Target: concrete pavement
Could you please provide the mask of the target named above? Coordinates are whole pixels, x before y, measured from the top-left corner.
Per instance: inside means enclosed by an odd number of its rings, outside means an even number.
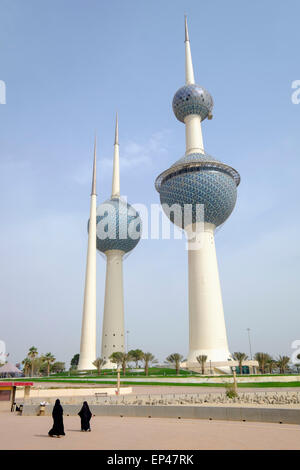
[[[143,449],[155,449],[159,450],[176,449],[294,449],[300,450],[300,426],[263,423],[250,423],[198,420],[191,419],[131,418],[107,417],[96,417],[91,420],[92,433],[81,433],[79,417],[71,416],[64,418],[66,436],[59,439],[55,438],[49,438],[47,434],[52,425],[52,418],[48,417],[22,416],[1,412],[0,417],[0,449]]]

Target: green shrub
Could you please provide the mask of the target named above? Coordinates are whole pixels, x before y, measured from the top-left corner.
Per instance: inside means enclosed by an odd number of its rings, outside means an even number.
[[[225,392],[227,397],[231,399],[238,397],[238,394],[235,389],[234,384],[230,383],[229,383],[225,385],[226,392]]]

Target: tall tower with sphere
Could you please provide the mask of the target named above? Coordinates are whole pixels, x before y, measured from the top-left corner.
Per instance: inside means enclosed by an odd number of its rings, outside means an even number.
[[[119,143],[118,128],[118,116],[116,122],[114,148],[114,154],[112,188],[111,198],[97,207],[97,249],[106,256],[106,276],[102,336],[101,357],[106,360],[105,368],[110,368],[116,365],[110,362],[110,357],[113,352],[125,352],[124,311],[123,278],[123,257],[133,250],[140,240],[141,234],[141,220],[137,211],[124,199],[120,197]]]
[[[215,245],[214,235],[215,229],[227,220],[234,208],[237,196],[237,187],[240,182],[240,176],[236,170],[207,154],[204,150],[201,125],[206,118],[212,119],[213,99],[208,91],[195,83],[187,23],[185,17],[185,62],[186,84],[177,91],[173,99],[173,110],[176,117],[179,121],[185,124],[186,140],[186,151],[184,157],[175,162],[171,167],[158,176],[155,184],[160,196],[162,206],[170,220],[181,227],[189,234],[188,243],[189,307],[189,350],[187,365],[197,363],[197,356],[202,355],[207,356],[207,361],[214,363],[227,362],[230,358],[224,316]],[[173,212],[168,209],[174,205],[180,208],[182,214],[190,207],[190,217],[176,217]],[[198,210],[200,204],[204,211]]]

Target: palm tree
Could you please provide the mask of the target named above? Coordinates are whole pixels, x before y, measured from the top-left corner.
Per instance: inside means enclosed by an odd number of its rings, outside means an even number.
[[[136,368],[138,368],[138,362],[142,360],[143,360],[143,355],[144,355],[143,351],[139,349],[134,349],[136,350],[130,350],[128,353],[128,354],[130,357],[129,361],[131,358],[136,364]]]
[[[132,359],[129,353],[121,353],[122,355],[122,363],[123,375],[125,375],[126,371],[127,363]]]
[[[158,362],[157,361],[155,357],[152,353],[148,352],[147,353],[143,353],[144,367],[145,371],[145,375],[148,376],[149,369],[149,365],[152,363]]]
[[[202,375],[204,375],[205,371],[205,364],[207,360],[207,356],[205,355],[200,355],[196,357],[196,358],[200,365],[201,363]]]
[[[30,370],[32,363],[32,362],[27,356],[22,362],[22,363],[24,366],[24,375],[27,376]]]
[[[254,355],[254,359],[259,362],[259,368],[262,374],[265,374],[265,370],[266,364],[270,357],[270,355],[266,353],[260,352],[259,352]]]
[[[280,373],[283,374],[284,374],[288,364],[290,360],[291,359],[287,356],[279,356],[277,360],[277,364],[280,370]]]
[[[100,357],[96,359],[93,363],[94,366],[97,367],[98,376],[99,375],[101,374],[101,370],[104,365],[106,364],[106,360]]]
[[[166,361],[172,364],[175,364],[176,374],[177,375],[179,375],[180,365],[183,359],[183,357],[181,354],[177,353],[174,353],[170,355],[166,358]]]
[[[114,352],[114,354],[113,352],[109,358],[113,363],[117,364],[117,367],[120,367],[122,363],[122,354],[124,353],[120,352]]]
[[[110,357],[110,358],[112,362],[117,364],[117,368],[118,367],[122,366],[123,371],[123,375],[125,375],[126,371],[127,362],[131,360],[131,357],[129,353],[118,352],[114,352]]]
[[[235,360],[239,362],[239,368],[240,374],[243,374],[242,366],[244,361],[245,361],[249,358],[248,357],[245,353],[239,352],[234,352],[232,356],[234,360]]]
[[[273,370],[277,364],[275,360],[270,356],[269,357],[266,361],[266,366],[268,369],[268,371],[271,375],[273,372]]]
[[[34,360],[38,354],[37,348],[33,346],[29,349],[28,356],[31,360],[31,376],[33,376],[34,362]]]
[[[42,361],[42,362],[47,364],[47,376],[51,375],[50,374],[50,364],[52,364],[54,363],[56,359],[52,354],[52,353],[49,352],[47,353],[41,357]]]

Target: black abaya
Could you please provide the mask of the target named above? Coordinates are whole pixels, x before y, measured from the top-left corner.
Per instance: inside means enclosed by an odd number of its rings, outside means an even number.
[[[49,436],[58,436],[62,435],[63,436],[65,435],[64,431],[63,416],[63,409],[60,403],[60,399],[57,399],[54,406],[52,413],[53,421],[53,426],[51,430],[48,432]]]
[[[81,430],[84,431],[90,431],[90,420],[92,416],[92,414],[90,410],[87,402],[85,401],[79,413],[77,414],[80,416],[81,420]]]

